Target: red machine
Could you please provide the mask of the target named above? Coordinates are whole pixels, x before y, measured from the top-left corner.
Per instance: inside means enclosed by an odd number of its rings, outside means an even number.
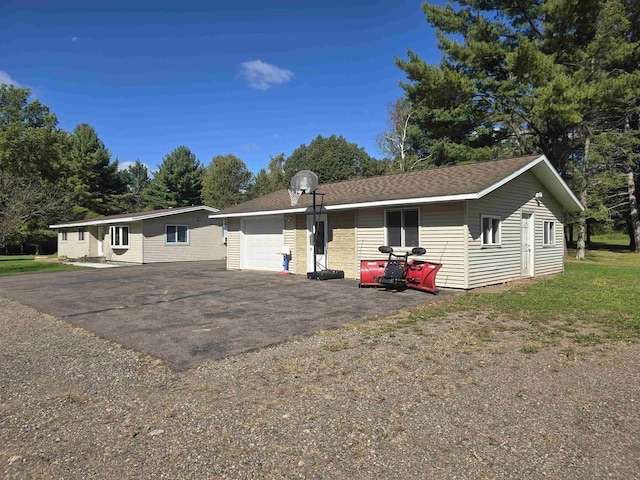
[[[418,256],[426,253],[424,248],[416,247],[402,255],[393,254],[393,248],[388,246],[381,246],[378,250],[389,255],[387,260],[362,260],[360,266],[360,287],[384,287],[388,289],[402,290],[407,288],[411,288],[436,294],[436,275],[443,264],[417,260],[409,260],[409,256],[414,255]]]

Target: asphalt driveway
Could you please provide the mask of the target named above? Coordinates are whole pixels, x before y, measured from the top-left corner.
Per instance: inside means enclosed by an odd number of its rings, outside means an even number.
[[[228,356],[282,342],[293,337],[307,335],[373,316],[382,316],[399,309],[427,303],[451,295],[451,291],[442,291],[436,296],[416,291],[392,292],[374,289],[359,289],[356,280],[311,281],[302,276],[281,276],[273,273],[226,271],[222,262],[186,262],[184,263],[154,264],[108,269],[94,269],[0,277],[0,296],[10,298],[90,331],[101,337],[162,360],[175,370],[186,370],[206,360]]]

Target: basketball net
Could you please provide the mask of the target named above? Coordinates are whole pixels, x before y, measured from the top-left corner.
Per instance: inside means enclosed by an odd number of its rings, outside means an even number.
[[[300,197],[301,196],[303,192],[289,189],[288,191],[290,196],[291,206],[296,206]]]

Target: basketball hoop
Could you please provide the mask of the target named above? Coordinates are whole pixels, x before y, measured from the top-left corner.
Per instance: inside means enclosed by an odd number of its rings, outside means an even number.
[[[296,206],[298,202],[300,197],[303,193],[303,191],[301,190],[293,190],[289,189],[288,191],[290,196],[291,206]]]
[[[304,170],[295,174],[290,181],[289,193],[291,202],[291,206],[296,206],[301,195],[314,193],[318,187],[318,178],[316,174],[308,170]]]

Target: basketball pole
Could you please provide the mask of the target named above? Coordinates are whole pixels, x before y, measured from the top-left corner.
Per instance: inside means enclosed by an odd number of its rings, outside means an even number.
[[[317,259],[316,255],[317,237],[316,239],[317,233],[317,228],[316,205],[316,191],[314,190],[312,194],[313,202],[312,200],[313,206],[313,254],[314,276],[317,272]]]

